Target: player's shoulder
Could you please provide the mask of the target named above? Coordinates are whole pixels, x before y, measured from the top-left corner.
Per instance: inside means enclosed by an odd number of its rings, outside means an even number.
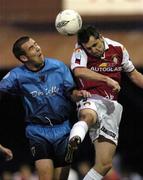
[[[85,56],[86,56],[85,50],[82,48],[82,46],[76,43],[75,47],[73,51],[73,54],[77,56],[76,57],[80,56],[78,57]]]
[[[23,69],[22,66],[23,65],[16,67],[15,67],[8,72],[3,78],[4,79],[8,79],[10,77],[14,79],[15,79],[21,74],[26,74],[22,72],[24,71],[21,69]]]
[[[63,61],[55,58],[45,58],[45,65],[48,67],[52,67],[50,68],[55,67],[65,67],[66,65]]]
[[[75,45],[74,52],[79,53],[83,52],[83,50],[82,46],[77,43]]]
[[[122,48],[123,46],[124,45],[119,42],[114,40],[113,40],[109,38],[104,37],[103,40],[104,38],[105,43],[109,44],[107,45],[117,46]]]
[[[9,71],[11,72],[9,73],[20,74],[18,73],[23,73],[25,70],[25,66],[24,65],[20,65],[20,66],[15,67]]]

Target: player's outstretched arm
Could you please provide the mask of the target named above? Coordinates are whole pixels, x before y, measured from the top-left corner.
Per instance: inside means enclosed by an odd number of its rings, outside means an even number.
[[[92,71],[90,69],[83,67],[85,68],[79,67],[81,68],[75,68],[74,71],[74,75],[79,78],[82,78],[86,80],[96,81],[100,81],[105,83],[109,86],[113,88],[113,91],[119,92],[120,90],[120,86],[118,82],[105,75],[103,75],[99,73]]]
[[[13,158],[13,154],[11,150],[10,149],[5,147],[0,144],[0,149],[1,153],[5,156],[6,161],[8,161],[12,159]]]
[[[132,82],[138,86],[138,87],[143,88],[143,73],[142,75],[139,71],[138,72],[135,68],[132,72],[128,73],[128,75]]]

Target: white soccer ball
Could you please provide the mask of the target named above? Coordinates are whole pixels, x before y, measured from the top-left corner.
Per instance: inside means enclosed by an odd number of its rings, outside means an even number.
[[[68,9],[62,11],[56,16],[55,25],[55,26],[58,32],[63,35],[75,35],[81,27],[82,25],[82,19],[79,13],[74,10]]]

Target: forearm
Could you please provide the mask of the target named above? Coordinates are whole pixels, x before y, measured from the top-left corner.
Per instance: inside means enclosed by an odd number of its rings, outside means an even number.
[[[112,87],[113,91],[115,91],[119,92],[120,90],[120,86],[118,82],[109,77],[105,75],[99,74],[101,73],[96,73],[96,72],[89,70],[91,69],[85,68],[76,68],[74,71],[74,75],[79,78],[81,78],[87,80],[94,81],[98,81],[106,83],[108,86]]]
[[[107,83],[106,82],[108,81],[109,77],[101,74],[100,73],[96,73],[96,72],[89,70],[91,69],[83,68],[76,68],[74,71],[74,75],[79,78],[82,78],[86,80],[99,81]]]
[[[0,151],[3,152],[4,152],[5,147],[0,144]]]
[[[3,147],[0,143],[0,151],[2,151]]]
[[[129,73],[128,74],[128,75],[132,82],[138,86],[138,87],[143,88],[143,75],[135,69],[133,72]]]

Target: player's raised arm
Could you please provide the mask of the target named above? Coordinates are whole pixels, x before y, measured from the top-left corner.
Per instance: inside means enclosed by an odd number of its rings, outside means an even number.
[[[135,69],[131,72],[129,73],[128,74],[128,75],[132,82],[138,86],[138,87],[143,88],[143,76],[140,72]]]

